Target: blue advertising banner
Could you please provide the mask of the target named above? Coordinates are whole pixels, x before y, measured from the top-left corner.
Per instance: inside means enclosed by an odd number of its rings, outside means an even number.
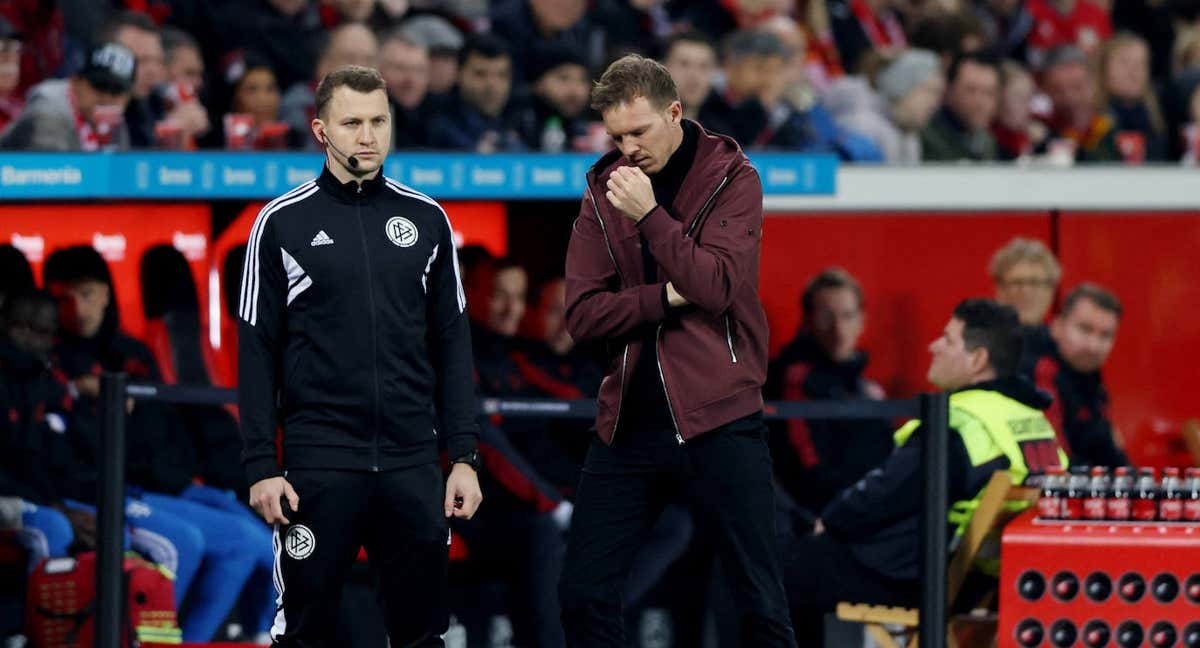
[[[110,199],[203,200],[208,199],[269,199],[318,175],[324,160],[320,154],[299,153],[165,152],[161,153],[0,153],[0,200],[63,199],[91,198]],[[584,176],[597,157],[590,154],[509,154],[407,153],[390,156],[385,166],[386,175],[439,199],[480,199],[501,200],[576,199],[582,195]],[[835,156],[762,153],[750,156],[759,171],[766,194],[799,195],[832,195],[835,191],[838,162]]]

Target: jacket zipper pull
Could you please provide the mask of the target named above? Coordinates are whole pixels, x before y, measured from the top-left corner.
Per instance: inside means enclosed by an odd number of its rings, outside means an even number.
[[[678,445],[684,445],[685,441],[681,434],[678,432],[676,432],[675,435]]]

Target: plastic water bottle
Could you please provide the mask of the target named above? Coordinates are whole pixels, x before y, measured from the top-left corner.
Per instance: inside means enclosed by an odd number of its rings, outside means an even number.
[[[1109,490],[1109,478],[1107,468],[1099,466],[1093,466],[1090,472],[1089,489],[1083,503],[1083,518],[1089,520],[1103,520],[1107,517],[1106,502]]]
[[[1066,494],[1063,509],[1063,519],[1072,520],[1080,520],[1084,518],[1084,501],[1089,492],[1090,480],[1087,466],[1071,466],[1069,476],[1067,480]]]
[[[1175,522],[1182,520],[1183,508],[1183,486],[1178,468],[1170,467],[1164,468],[1159,505],[1159,520]]]
[[[1184,497],[1183,508],[1183,520],[1191,522],[1200,522],[1200,469],[1196,468],[1188,468],[1185,472],[1185,478],[1183,492]]]
[[[1139,469],[1139,474],[1135,490],[1132,511],[1132,518],[1137,521],[1144,522],[1154,522],[1158,517],[1157,503],[1159,492],[1155,469],[1147,467]]]
[[[541,139],[541,151],[545,153],[562,153],[565,147],[567,136],[561,121],[558,117],[550,117],[547,121],[543,129]]]
[[[449,622],[446,633],[442,636],[445,648],[467,648],[468,645],[466,628],[457,620],[456,616],[452,615],[449,618]]]
[[[1065,473],[1061,467],[1051,467],[1043,479],[1043,491],[1037,505],[1038,517],[1042,519],[1060,519],[1063,515],[1063,502],[1062,493],[1065,488]]]
[[[1108,520],[1122,521],[1129,520],[1132,515],[1132,494],[1134,483],[1128,467],[1121,466],[1115,469],[1110,492],[1106,505],[1106,516]]]

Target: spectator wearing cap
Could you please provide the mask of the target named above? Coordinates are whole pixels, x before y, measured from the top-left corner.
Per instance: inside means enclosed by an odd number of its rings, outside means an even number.
[[[435,116],[429,127],[432,148],[488,153],[520,151],[526,148],[515,127],[515,117],[520,111],[511,99],[513,92],[513,60],[506,43],[498,37],[485,33],[472,36],[465,44],[459,55],[459,81],[457,91],[448,101],[445,109]]]
[[[126,109],[125,117],[132,148],[180,148],[209,131],[209,124],[207,112],[191,90],[181,91],[169,84],[160,29],[147,15],[131,11],[123,11],[110,18],[101,31],[102,40],[123,45],[133,53],[138,66],[130,102]],[[172,130],[181,131],[182,137],[175,139],[159,138],[158,128],[169,125]]]
[[[1028,60],[1036,68],[1044,68],[1047,55],[1056,48],[1066,46],[1077,47],[1089,55],[1097,52],[1102,44],[1112,34],[1112,24],[1107,10],[1091,0],[1027,0],[1026,6],[1033,18],[1034,26],[1028,37]]]
[[[951,63],[947,75],[947,89],[943,106],[921,134],[923,160],[943,162],[974,161],[992,161],[997,158],[996,143],[989,129],[996,114],[999,89],[999,71],[997,63],[986,55],[967,53],[959,56]]]
[[[20,61],[22,46],[21,35],[9,21],[0,16],[0,134],[5,128],[20,113],[24,105],[24,100],[19,91],[20,79]]]
[[[1054,140],[1048,146],[1064,146],[1074,150],[1074,159],[1078,162],[1114,162],[1123,159],[1117,147],[1114,121],[1106,114],[1098,110],[1096,99],[1096,82],[1088,56],[1080,49],[1070,45],[1051,51],[1047,56],[1042,75],[1042,88],[1052,102],[1053,110],[1047,121]]]
[[[865,78],[849,75],[836,81],[823,99],[840,126],[870,138],[882,150],[885,161],[891,164],[919,164],[922,158],[920,134],[939,107],[946,83],[937,56],[928,50],[910,49],[883,67],[876,77],[874,91]]]
[[[426,142],[426,124],[433,113],[435,100],[431,99],[429,93],[430,69],[430,54],[427,46],[413,39],[399,28],[386,34],[381,41],[379,70],[385,81],[393,115],[394,149],[422,148]]]
[[[314,75],[310,80],[295,83],[282,95],[280,113],[293,133],[308,133],[311,129],[310,123],[316,116],[316,84],[329,73],[348,65],[355,65],[374,68],[379,64],[379,45],[375,34],[362,23],[346,23],[334,29],[323,38],[319,49],[320,53]],[[316,151],[319,144],[313,136],[302,137],[303,148]]]
[[[457,83],[459,60],[459,54],[464,42],[463,34],[446,19],[436,15],[426,14],[406,20],[400,27],[400,31],[406,38],[427,48],[429,60],[429,71],[428,94],[436,96],[450,95]]]
[[[129,148],[129,135],[122,118],[134,83],[136,66],[134,56],[127,48],[113,42],[94,47],[87,55],[83,67],[73,76],[64,80],[47,80],[31,89],[25,108],[0,136],[0,149],[47,151],[95,151],[103,149],[125,150]]]
[[[509,42],[515,70],[526,70],[533,60],[535,47],[553,44],[561,44],[583,54],[590,68],[597,69],[605,64],[605,35],[602,29],[588,16],[588,0],[501,0],[493,3],[491,10],[491,32]]]
[[[592,150],[587,141],[590,129],[596,123],[589,110],[590,76],[583,55],[563,45],[543,45],[534,49],[528,75],[532,91],[530,105],[521,112],[518,124],[525,143],[530,149],[551,153],[573,150]],[[608,141],[605,137],[601,145],[608,151]]]
[[[706,128],[732,136],[745,148],[835,154],[845,160],[864,161],[882,161],[882,155],[874,144],[865,137],[840,128],[826,110],[808,96],[805,104],[784,95],[784,71],[793,53],[776,34],[757,30],[741,30],[728,37],[723,47],[725,88],[711,92],[700,111],[700,121]]]
[[[717,53],[711,40],[701,32],[683,32],[670,38],[664,47],[663,62],[676,84],[685,118],[698,122],[700,109],[712,90],[717,75],[718,65]]]

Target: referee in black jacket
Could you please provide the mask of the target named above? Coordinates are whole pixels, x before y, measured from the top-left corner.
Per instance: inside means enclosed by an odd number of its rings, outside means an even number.
[[[271,638],[280,646],[336,646],[335,620],[344,577],[362,546],[379,577],[391,646],[440,646],[447,624],[448,517],[470,518],[481,501],[470,334],[450,222],[444,210],[433,200],[381,174],[393,133],[384,81],[374,69],[351,66],[329,73],[318,85],[312,132],[327,151],[323,174],[269,203],[258,215],[250,235],[241,287],[239,317],[239,401],[251,505],[274,526],[275,582],[279,597]],[[443,436],[453,468],[443,490],[438,436]],[[277,458],[276,429],[282,427],[282,464]]]

